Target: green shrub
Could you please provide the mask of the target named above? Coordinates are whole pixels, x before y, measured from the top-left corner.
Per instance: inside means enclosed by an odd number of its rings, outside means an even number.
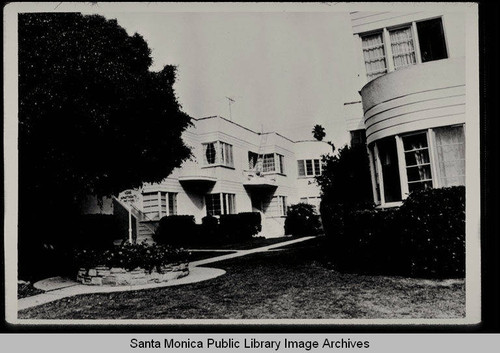
[[[465,187],[452,187],[451,188],[433,189],[412,193],[404,202],[400,208],[355,210],[335,205],[322,205],[321,210],[326,232],[332,240],[332,260],[339,270],[378,274],[390,274],[417,277],[432,277],[436,278],[453,277],[463,277],[465,273]],[[340,219],[332,219],[336,215]]]
[[[321,233],[321,223],[319,217],[316,213],[313,206],[308,204],[302,203],[298,203],[300,204],[293,205],[288,208],[287,217],[285,221],[285,234],[289,235],[290,234],[294,236],[300,236],[315,235]]]
[[[115,267],[119,267],[128,270],[132,270],[138,268],[142,268],[150,272],[154,270],[161,272],[161,267],[171,264],[187,261],[188,257],[188,252],[182,249],[156,244],[149,245],[145,243],[139,244],[134,244],[127,243],[106,250],[98,249],[85,249],[77,250],[74,255],[74,262],[75,268],[94,268],[98,266]]]
[[[174,215],[170,216],[166,216],[160,219],[159,225],[153,237],[154,241],[160,244],[167,244],[176,246],[189,244],[197,235],[197,230],[194,216],[190,215]]]
[[[202,223],[200,233],[199,231],[200,238],[198,239],[200,243],[211,243],[218,242],[220,239],[219,225],[219,221],[215,216],[209,215],[202,218]]]

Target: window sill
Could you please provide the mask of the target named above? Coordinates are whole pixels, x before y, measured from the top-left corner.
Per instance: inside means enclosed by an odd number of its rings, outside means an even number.
[[[262,175],[277,175],[286,176],[286,174],[278,172],[262,172]]]
[[[298,176],[297,179],[309,179],[314,178],[318,176],[321,176],[319,175],[316,175],[312,176]]]
[[[212,164],[210,165],[205,165],[200,168],[202,169],[206,169],[210,168],[221,167],[233,170],[235,170],[235,168],[234,166],[230,166],[221,164]]]
[[[377,205],[375,208],[380,209],[390,208],[399,207],[403,204],[403,201],[399,201],[395,202],[390,202],[382,204]]]

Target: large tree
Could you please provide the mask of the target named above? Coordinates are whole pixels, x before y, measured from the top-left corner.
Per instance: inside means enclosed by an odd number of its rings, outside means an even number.
[[[88,16],[75,13],[30,13],[18,15],[19,53],[19,241],[33,249],[37,239],[61,238],[62,233],[71,231],[68,221],[75,212],[81,199],[90,194],[100,196],[113,194],[127,188],[139,187],[143,182],[159,182],[190,156],[190,150],[182,141],[181,134],[190,124],[190,119],[181,109],[174,92],[175,66],[166,66],[159,72],[148,71],[152,63],[150,48],[139,34],[130,35],[114,21],[96,15]]]

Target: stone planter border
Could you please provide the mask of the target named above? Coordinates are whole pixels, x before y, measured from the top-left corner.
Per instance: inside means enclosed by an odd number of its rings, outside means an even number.
[[[108,267],[102,266],[98,266],[94,268],[80,268],[77,277],[77,282],[87,285],[95,285],[99,286],[104,285],[114,286],[127,285],[141,285],[145,284],[166,282],[187,276],[189,272],[188,262],[177,264],[173,264],[162,267],[160,272],[154,270],[150,273],[142,268],[137,268],[133,270],[129,271],[123,268]]]

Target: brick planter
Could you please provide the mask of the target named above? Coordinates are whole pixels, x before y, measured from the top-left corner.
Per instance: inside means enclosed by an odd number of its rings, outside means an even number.
[[[129,271],[122,268],[112,268],[101,266],[88,269],[82,268],[78,271],[77,282],[88,285],[107,285],[111,286],[128,285],[141,285],[145,284],[166,282],[187,276],[189,272],[188,262],[183,263],[168,265],[162,268],[160,272],[154,270],[150,273],[143,269],[139,268]]]

